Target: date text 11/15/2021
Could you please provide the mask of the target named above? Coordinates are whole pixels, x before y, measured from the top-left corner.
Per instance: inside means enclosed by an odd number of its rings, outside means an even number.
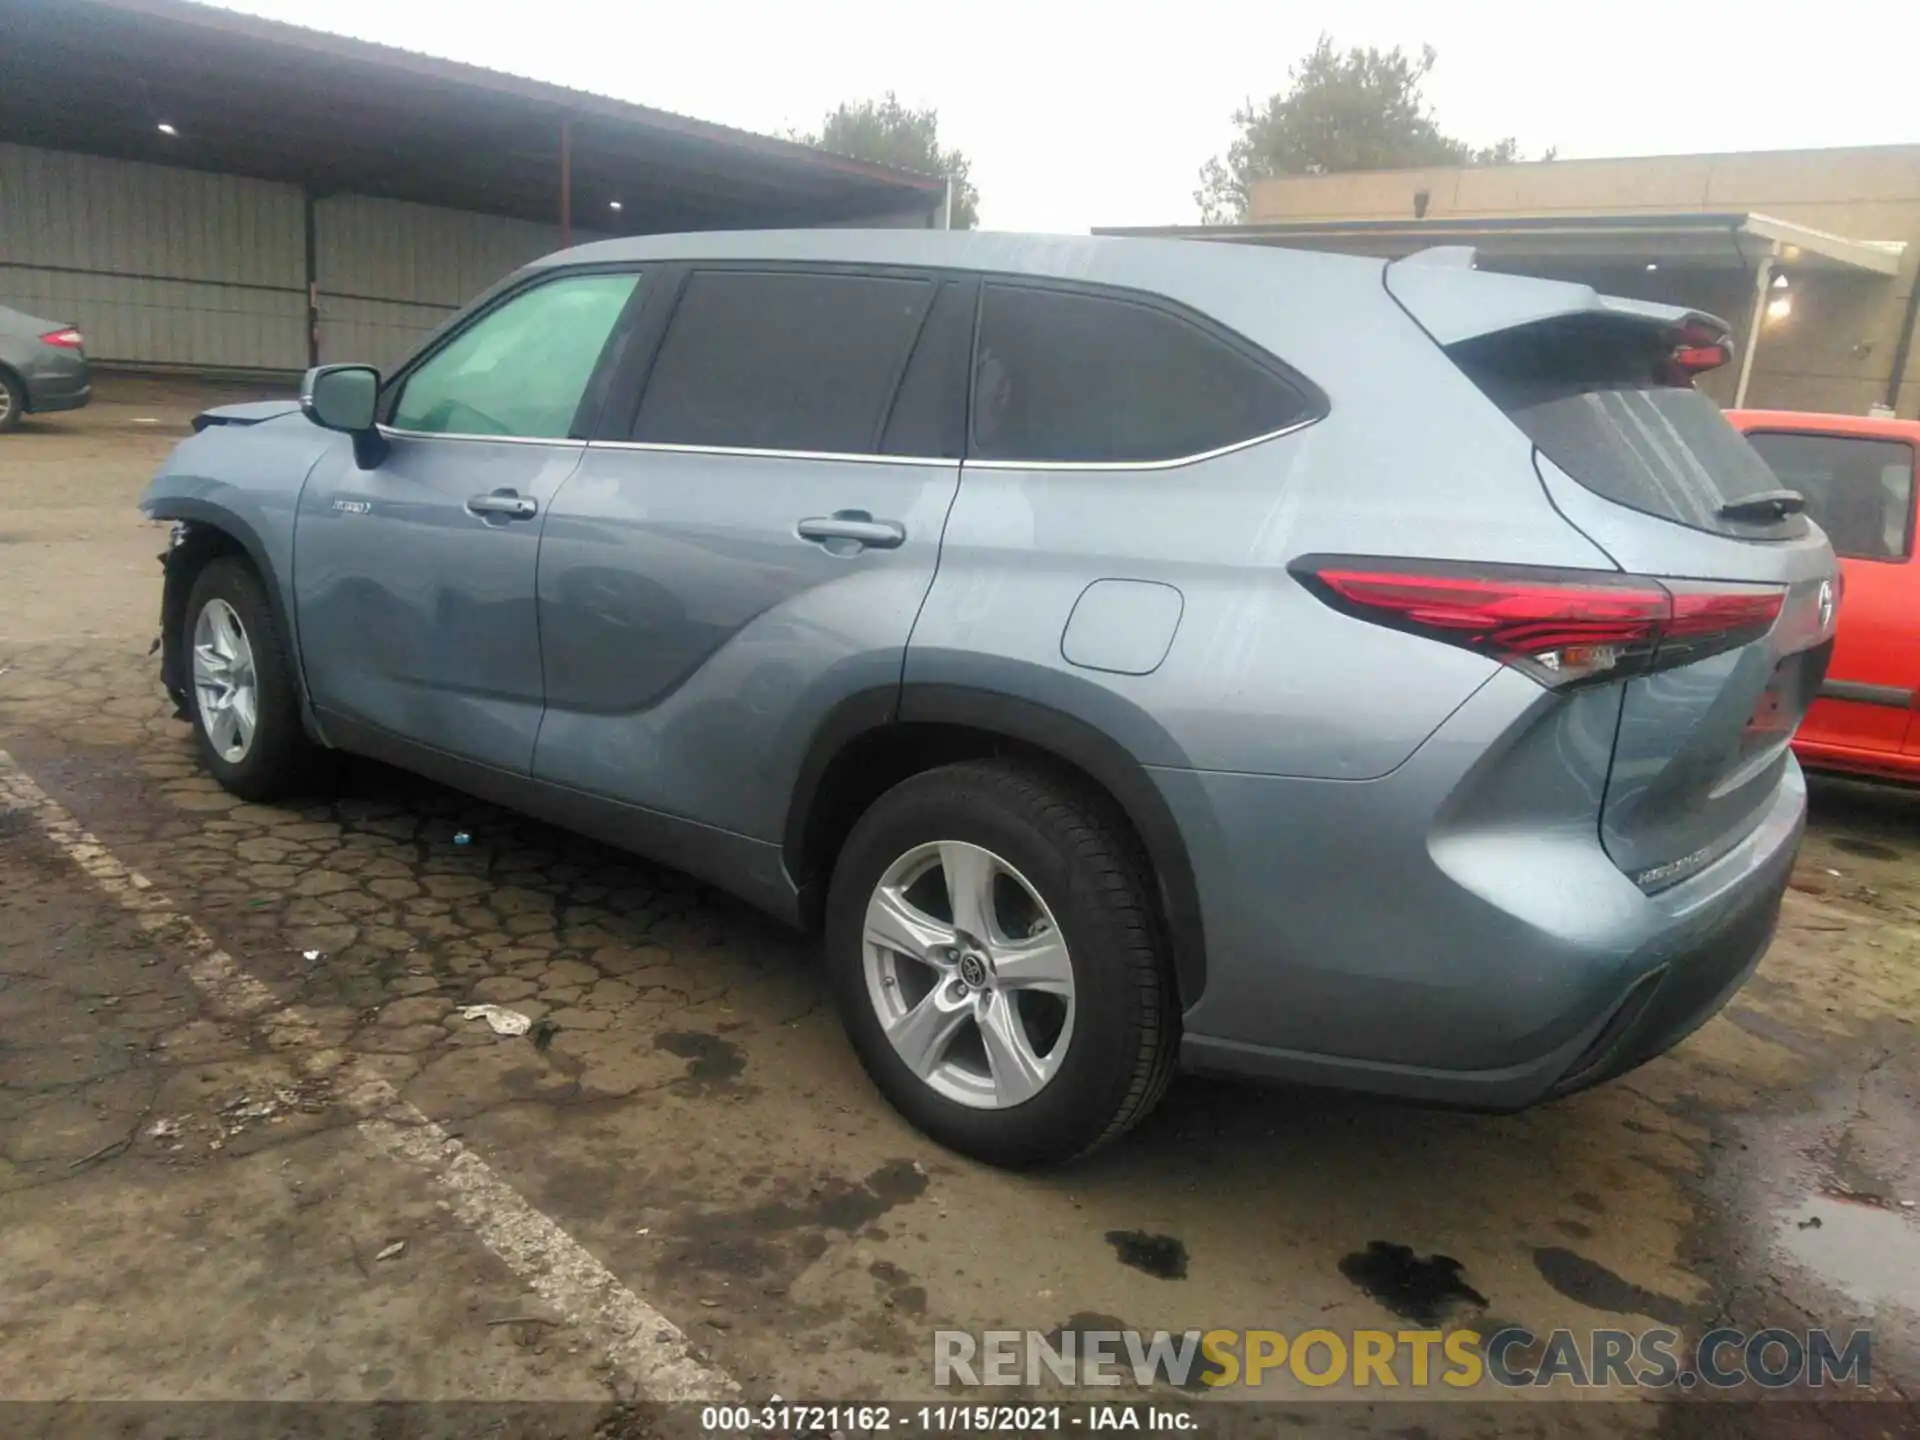
[[[1184,1432],[1199,1428],[1196,1418],[1184,1411],[1145,1404],[1022,1405],[966,1404],[919,1405],[874,1403],[816,1405],[778,1402],[761,1405],[719,1405],[702,1407],[701,1429],[708,1434],[776,1435],[912,1433],[1055,1434],[1070,1430]]]

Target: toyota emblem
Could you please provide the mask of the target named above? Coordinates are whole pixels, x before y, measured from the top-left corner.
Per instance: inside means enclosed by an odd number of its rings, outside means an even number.
[[[1832,624],[1835,610],[1835,597],[1834,586],[1831,580],[1822,580],[1819,591],[1818,603],[1820,626],[1823,631]]]

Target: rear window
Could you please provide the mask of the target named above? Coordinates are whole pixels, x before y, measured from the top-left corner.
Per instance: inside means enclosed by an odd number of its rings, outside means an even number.
[[[1807,499],[1807,514],[1825,531],[1837,554],[1851,558],[1888,561],[1906,559],[1913,551],[1915,453],[1913,447],[1903,441],[1784,432],[1753,432],[1747,438],[1785,487],[1796,490]]]
[[[1725,505],[1783,488],[1771,469],[1710,398],[1690,386],[1670,384],[1661,376],[1670,350],[1650,327],[1609,317],[1559,318],[1481,337],[1451,347],[1448,354],[1557,467],[1589,490],[1619,504],[1704,531],[1750,539],[1790,539],[1806,533],[1805,518],[1731,518],[1722,513]]]
[[[1315,414],[1311,401],[1273,369],[1179,314],[1117,297],[1008,285],[988,285],[981,314],[973,402],[971,455],[979,459],[1089,464],[1152,463],[1186,458],[1231,446],[1300,423]]]

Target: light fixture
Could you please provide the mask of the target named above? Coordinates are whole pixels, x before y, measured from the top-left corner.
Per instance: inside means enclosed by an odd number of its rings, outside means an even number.
[[[174,125],[166,121],[162,121],[158,123],[157,128],[160,133],[171,137],[177,136],[178,132]]]
[[[611,200],[608,207],[615,212],[622,210],[622,202],[618,200]]]
[[[1775,275],[1771,283],[1771,288],[1778,290],[1784,290],[1789,288],[1789,280],[1786,274],[1780,273]]]
[[[1659,267],[1657,262],[1649,262],[1645,266],[1646,272],[1653,272],[1657,271]]]
[[[1792,314],[1792,301],[1790,297],[1784,295],[1770,301],[1766,308],[1766,314],[1769,320],[1783,320]]]

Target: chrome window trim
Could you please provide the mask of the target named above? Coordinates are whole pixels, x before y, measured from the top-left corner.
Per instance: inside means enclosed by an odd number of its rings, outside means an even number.
[[[1207,451],[1156,461],[1050,461],[1003,459],[969,459],[965,462],[968,469],[1007,471],[1152,471],[1174,469],[1205,462],[1297,432],[1319,422],[1324,416],[1310,415],[1287,426]]]
[[[585,443],[590,449],[702,455],[721,455],[753,458],[887,464],[929,467],[957,466],[963,464],[959,459],[874,453],[824,452],[595,439]],[[1007,471],[1159,471],[1193,465],[1245,449],[1294,433],[1318,422],[1323,417],[1315,415],[1281,428],[1204,452],[1157,461],[1039,461],[966,459],[965,468]]]
[[[885,453],[821,452],[637,441],[597,440],[587,442],[590,448],[659,453],[733,456],[751,458],[888,464],[925,467],[958,467],[962,462],[957,458],[894,455]]]
[[[568,437],[529,437],[475,434],[463,432],[426,432],[380,424],[375,427],[384,437],[395,438],[531,445],[543,445],[584,448],[589,442]]]

